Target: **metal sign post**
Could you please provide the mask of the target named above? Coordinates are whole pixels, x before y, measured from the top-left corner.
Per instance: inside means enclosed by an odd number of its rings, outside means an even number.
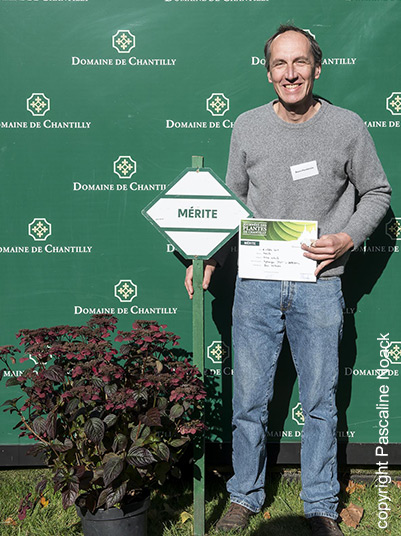
[[[204,381],[204,354],[205,344],[204,321],[204,291],[202,286],[203,278],[203,260],[197,259],[193,259],[193,285],[194,289],[193,302],[193,364],[198,367],[200,372],[202,381]],[[203,431],[200,438],[196,441],[194,449],[194,481],[193,485],[194,495],[194,536],[204,536],[205,532],[205,435]],[[192,156],[192,168],[203,168],[204,161],[203,157]]]
[[[202,382],[204,378],[204,365],[205,349],[204,318],[203,261],[208,259],[237,232],[239,221],[253,215],[249,210],[227,187],[211,169],[203,167],[204,161],[203,156],[192,156],[192,167],[184,170],[172,183],[141,212],[174,246],[185,258],[193,260],[193,362],[200,370]],[[194,445],[194,536],[204,536],[205,532],[205,438],[203,433]]]
[[[193,259],[193,284],[194,288],[193,305],[193,363],[200,370],[202,382],[204,379],[204,350],[205,346],[204,327],[204,292],[202,287],[203,275],[203,260]],[[194,536],[204,536],[205,532],[205,435],[203,431],[200,438],[196,441],[194,449],[194,482],[193,486],[194,492]]]

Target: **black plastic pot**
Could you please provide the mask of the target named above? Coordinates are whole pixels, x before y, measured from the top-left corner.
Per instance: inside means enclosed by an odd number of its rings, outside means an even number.
[[[144,499],[139,501],[135,501],[121,508],[111,508],[107,510],[101,509],[93,514],[86,509],[82,509],[76,504],[77,514],[81,519],[84,536],[110,536],[115,534],[119,536],[147,536],[147,512],[150,502],[150,497]]]

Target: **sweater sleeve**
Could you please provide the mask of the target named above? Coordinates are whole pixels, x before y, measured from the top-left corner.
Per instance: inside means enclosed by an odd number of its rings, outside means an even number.
[[[241,147],[239,130],[240,130],[238,119],[234,126],[231,139],[226,180],[226,184],[239,199],[246,205],[247,200],[249,179],[246,170],[246,157],[244,149]],[[217,252],[212,256],[219,266],[223,266],[225,263],[232,247],[238,243],[238,234],[236,234]]]
[[[356,190],[359,198],[355,211],[343,231],[352,238],[356,250],[373,232],[385,215],[390,205],[391,189],[377,154],[373,140],[367,128],[359,117],[359,124],[355,144],[352,151],[352,156],[347,166],[347,171],[349,178]]]
[[[246,156],[244,148],[241,146],[239,121],[237,120],[234,126],[231,139],[227,172],[226,177],[226,184],[241,201],[245,204],[247,204],[248,189],[249,183],[249,178],[246,169]]]

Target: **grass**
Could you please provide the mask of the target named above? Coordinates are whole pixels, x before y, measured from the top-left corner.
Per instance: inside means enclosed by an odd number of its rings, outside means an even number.
[[[46,471],[45,469],[0,470],[0,535],[27,536],[79,536],[83,534],[75,509],[63,510],[59,494],[46,496],[50,503],[45,507],[38,505],[32,514],[23,521],[19,521],[17,516],[18,508],[21,497],[34,490],[35,484]],[[266,502],[262,512],[252,517],[249,528],[241,534],[248,536],[310,536],[308,525],[303,517],[302,504],[299,495],[301,487],[296,470],[291,475],[296,478],[284,478],[279,474],[271,475],[268,480]],[[152,494],[151,506],[148,516],[148,536],[191,536],[193,529],[192,516],[193,512],[191,482],[187,479],[170,483]],[[359,527],[354,529],[341,524],[345,536],[379,536],[390,535],[395,536],[401,534],[401,489],[394,484],[389,484],[389,494],[392,500],[388,528],[380,529],[377,525],[378,490],[373,483],[357,487],[352,494],[342,491],[341,499],[345,507],[351,503],[364,508],[365,512]],[[229,504],[225,487],[225,478],[215,471],[207,474],[206,511],[206,527],[208,536],[214,536],[218,534],[214,529],[215,524]],[[5,524],[7,518],[11,518],[16,524]]]

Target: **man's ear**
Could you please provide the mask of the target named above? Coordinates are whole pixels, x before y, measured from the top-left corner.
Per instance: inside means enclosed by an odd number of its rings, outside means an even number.
[[[273,83],[272,82],[270,71],[267,71],[267,78],[269,83]]]
[[[319,65],[315,67],[314,78],[315,80],[319,78],[321,73],[321,65]]]

